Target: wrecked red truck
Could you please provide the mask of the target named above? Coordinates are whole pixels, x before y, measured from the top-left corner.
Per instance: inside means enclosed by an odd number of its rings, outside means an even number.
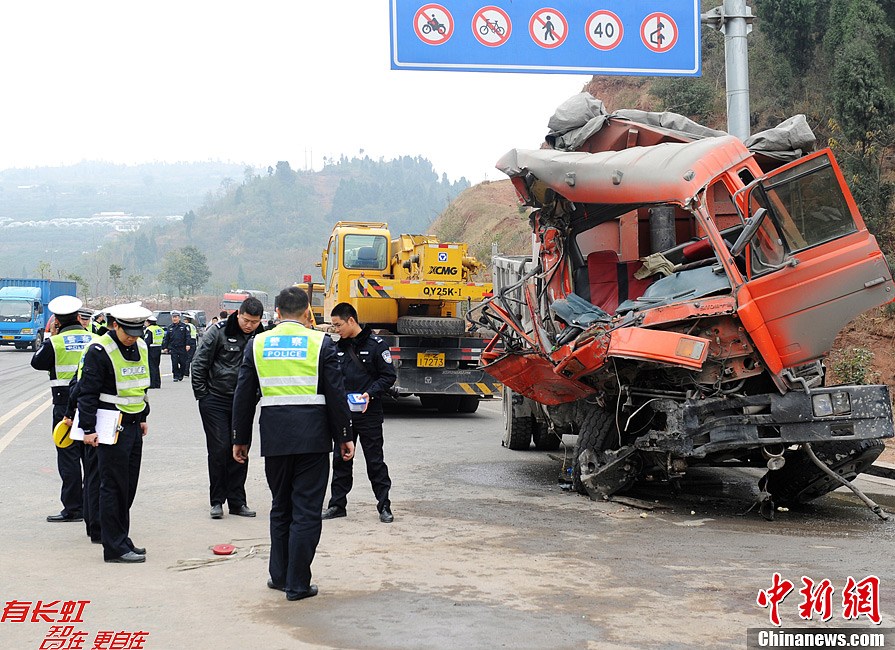
[[[506,447],[556,449],[563,433],[578,434],[572,467],[573,487],[596,498],[606,498],[644,480],[673,482],[694,465],[767,468],[758,485],[762,514],[771,519],[776,505],[803,504],[847,483],[876,460],[894,429],[889,391],[884,385],[827,385],[824,361],[839,331],[860,313],[895,299],[891,271],[873,236],[868,232],[831,149],[802,154],[813,146],[813,136],[801,116],[745,142],[673,115],[627,111],[607,114],[598,100],[583,95],[566,102],[578,110],[565,131],[553,124],[575,112],[563,104],[551,122],[550,149],[509,151],[496,165],[509,176],[522,202],[531,208],[532,256],[494,258],[495,295],[471,316],[477,323],[498,333],[482,357],[483,369],[505,385]]]

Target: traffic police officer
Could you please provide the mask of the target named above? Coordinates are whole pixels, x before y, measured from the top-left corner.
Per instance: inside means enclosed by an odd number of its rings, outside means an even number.
[[[188,326],[180,320],[182,314],[175,309],[171,313],[172,323],[167,327],[162,346],[162,352],[169,350],[171,359],[173,379],[174,383],[182,380],[187,370],[187,354],[191,348],[190,341],[190,334]]]
[[[161,358],[162,344],[165,334],[165,330],[157,324],[157,317],[152,315],[147,319],[148,323],[144,336],[149,352],[150,385],[149,388],[157,389],[161,387],[160,362]]]
[[[378,336],[373,335],[370,326],[359,326],[357,310],[349,303],[339,303],[331,311],[331,321],[339,336],[337,354],[347,393],[362,393],[367,403],[363,413],[352,413],[353,441],[359,439],[364,451],[367,471],[376,499],[381,522],[390,524],[393,520],[389,495],[391,483],[383,452],[383,413],[381,399],[395,383],[397,376],[392,361],[388,344]],[[352,460],[345,461],[334,453],[333,458],[333,475],[329,505],[322,515],[323,520],[346,516],[347,496],[353,485]]]
[[[144,396],[150,382],[147,346],[143,340],[144,324],[151,312],[139,305],[132,303],[110,307],[106,310],[111,320],[111,330],[92,343],[85,352],[81,377],[78,383],[78,414],[80,426],[84,432],[84,444],[96,447],[99,464],[100,487],[99,504],[103,553],[105,562],[128,563],[145,562],[146,549],[135,546],[129,536],[130,508],[134,500],[141,466],[143,438],[148,432],[147,418],[150,408]],[[97,432],[97,415],[99,410],[113,410],[121,418],[113,444],[100,444]]]
[[[321,533],[321,513],[328,475],[328,456],[335,442],[346,461],[353,457],[354,446],[349,436],[350,414],[333,342],[327,335],[305,326],[309,304],[307,294],[299,287],[288,287],[277,296],[277,313],[282,321],[275,329],[258,334],[246,347],[233,399],[233,458],[244,463],[252,440],[254,413],[260,397],[260,428],[261,454],[265,459],[265,474],[273,497],[270,515],[271,544],[268,587],[285,591],[287,600],[299,600],[317,595],[317,586],[311,584],[311,565]]]
[[[198,342],[198,331],[194,322],[195,318],[187,313],[184,317],[184,321],[189,329],[191,342],[188,349],[184,376],[189,376],[192,362]]]
[[[76,374],[81,356],[92,339],[91,335],[80,323],[78,313],[83,304],[77,297],[65,295],[57,297],[50,302],[48,308],[55,316],[55,333],[46,339],[31,359],[32,368],[49,372],[53,406],[53,428],[65,417],[69,395],[69,384]],[[65,448],[56,447],[57,467],[62,481],[61,498],[63,509],[59,514],[47,516],[49,522],[81,521],[83,513],[82,456],[82,442],[73,441]]]

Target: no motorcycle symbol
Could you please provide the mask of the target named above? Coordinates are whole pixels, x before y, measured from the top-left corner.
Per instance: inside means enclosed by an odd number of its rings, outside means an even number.
[[[454,26],[453,17],[445,7],[437,4],[427,4],[418,9],[414,17],[414,29],[417,36],[425,43],[432,45],[440,45],[447,42],[452,37]]]

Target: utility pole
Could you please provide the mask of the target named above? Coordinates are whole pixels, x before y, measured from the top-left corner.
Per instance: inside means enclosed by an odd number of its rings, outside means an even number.
[[[753,15],[745,0],[723,0],[723,5],[715,8],[701,16],[702,22],[721,31],[725,36],[725,56],[728,132],[744,141],[750,134],[749,84],[747,35],[752,29]]]

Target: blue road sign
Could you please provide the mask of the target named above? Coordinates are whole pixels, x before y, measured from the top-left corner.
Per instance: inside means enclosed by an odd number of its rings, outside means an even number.
[[[391,68],[398,70],[426,70],[584,74],[650,76],[656,75],[697,76],[701,75],[700,20],[700,0],[601,0],[595,3],[576,0],[440,0],[434,3],[423,0],[390,0]]]

